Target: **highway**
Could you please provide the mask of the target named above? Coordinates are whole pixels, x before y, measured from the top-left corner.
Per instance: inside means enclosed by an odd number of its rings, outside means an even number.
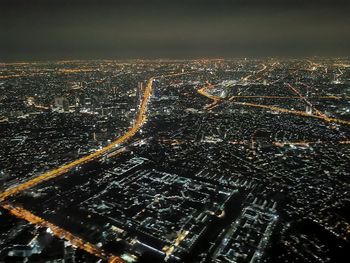
[[[254,107],[262,109],[270,110],[276,112],[284,113],[288,114],[292,114],[304,117],[310,117],[319,119],[324,121],[328,123],[332,123],[331,122],[343,125],[349,125],[350,127],[350,121],[342,120],[337,118],[333,118],[329,117],[315,109],[313,105],[306,99],[307,102],[316,110],[317,114],[309,114],[303,111],[291,110],[275,106],[269,105],[264,105],[253,103],[244,102],[240,102],[234,101],[233,103],[237,105],[243,106]],[[208,86],[205,86],[197,90],[198,93],[212,100],[212,104],[207,105],[205,108],[209,109],[213,109],[211,105],[215,104],[216,105],[223,99],[219,97],[211,94],[207,92],[207,88],[208,90],[216,85],[209,84]],[[231,101],[236,98],[240,98],[235,96],[234,96],[229,99]],[[297,94],[299,98],[306,98],[301,95]],[[211,106],[210,108],[208,107]]]
[[[42,174],[28,181],[4,191],[0,195],[0,202],[2,202],[2,207],[7,210],[12,214],[29,222],[38,225],[49,228],[56,237],[65,239],[69,241],[75,246],[101,258],[117,263],[124,262],[118,256],[112,255],[108,255],[92,244],[86,242],[80,238],[75,236],[71,233],[39,217],[34,215],[29,211],[4,201],[8,198],[34,186],[40,183],[60,176],[77,166],[82,165],[111,153],[116,147],[130,139],[135,135],[146,121],[147,108],[152,92],[152,86],[153,82],[156,77],[151,77],[148,82],[144,92],[143,98],[140,105],[139,112],[132,127],[123,135],[105,147],[93,153],[55,169]],[[312,117],[324,120],[328,122],[333,122],[343,124],[350,125],[350,122],[342,120],[326,117],[322,115],[311,115],[304,112],[285,109],[273,106],[263,105],[251,103],[237,102],[233,102],[237,105],[255,107],[291,114],[294,114],[306,117]],[[220,97],[208,93],[207,90],[216,86],[208,83],[207,85],[197,90],[199,94],[200,94],[214,101],[205,108],[210,109],[216,105],[221,101]],[[187,72],[185,73],[177,73],[161,76],[162,77],[176,76],[194,73],[192,72]],[[122,151],[115,153],[117,154],[121,153]],[[343,143],[349,143],[347,141]]]
[[[39,226],[48,228],[56,237],[64,239],[69,241],[72,245],[85,251],[98,257],[110,261],[108,262],[120,263],[124,262],[120,258],[113,255],[109,255],[104,252],[100,249],[94,245],[81,239],[81,238],[75,236],[71,233],[33,214],[29,211],[25,209],[20,207],[16,207],[8,203],[4,203],[6,204],[2,204],[2,207],[7,210],[13,215],[17,217],[25,220]]]
[[[111,151],[117,146],[123,143],[135,135],[145,122],[146,118],[147,107],[149,102],[152,91],[152,86],[154,78],[153,77],[148,80],[147,88],[146,87],[140,107],[139,113],[133,125],[124,135],[105,147],[91,154],[55,169],[38,176],[24,183],[9,189],[0,194],[0,202],[2,202],[9,197],[43,182],[59,176],[65,173],[76,166],[81,165],[96,159]],[[31,213],[31,212],[20,207],[16,207],[7,203],[3,203],[2,207],[17,217],[25,220],[33,224],[49,228],[56,237],[65,239],[71,242],[71,244],[91,254],[114,263],[120,263],[124,261],[120,257],[113,255],[107,255],[94,245],[87,242],[67,231]]]
[[[318,140],[314,141],[271,141],[272,144],[278,147],[283,147],[287,145],[301,146],[305,146],[306,147],[310,145],[325,144],[329,143],[329,141],[323,141]],[[194,140],[182,139],[160,138],[162,139],[158,139],[158,143],[165,144],[175,145],[179,145],[185,143],[192,143],[196,141]],[[229,144],[236,145],[247,145],[251,143],[249,140],[243,140],[241,141],[228,141]],[[337,143],[342,144],[350,144],[350,140],[342,140],[338,141],[334,141]]]
[[[204,108],[210,110],[217,105],[221,98],[217,96],[210,94],[205,91],[208,89],[213,88],[217,85],[213,85],[206,81],[207,86],[205,86],[197,90],[198,93],[209,98],[213,101],[212,103],[205,106]]]
[[[241,95],[239,96],[234,96],[230,97],[230,100],[243,98],[262,99],[300,99],[300,97],[298,96],[270,96],[262,95],[264,96],[254,95]],[[349,95],[344,97],[332,95],[327,95],[329,96],[323,96],[315,97],[318,99],[331,100],[350,99]]]
[[[151,95],[152,89],[152,84],[155,77],[151,77],[148,81],[141,104],[140,108],[139,113],[134,124],[124,135],[120,137],[110,144],[103,148],[89,155],[83,157],[72,162],[38,176],[28,181],[9,189],[5,191],[0,194],[0,202],[4,201],[5,199],[22,191],[32,187],[40,183],[51,179],[59,176],[67,172],[71,169],[79,165],[82,165],[87,163],[98,158],[112,150],[117,146],[123,143],[135,135],[141,127],[146,120],[146,116],[147,106]]]
[[[343,120],[335,118],[331,118],[324,115],[321,115],[309,114],[303,111],[291,110],[279,107],[268,105],[264,105],[252,103],[242,102],[234,102],[235,104],[243,106],[255,107],[258,108],[265,109],[277,112],[289,114],[292,114],[304,117],[310,117],[319,119],[324,121],[328,123],[332,123],[331,122],[343,125],[349,125],[350,127],[350,121]]]
[[[108,154],[113,155],[121,154],[126,148],[122,148],[114,153],[113,150],[119,145],[127,141],[135,135],[146,121],[147,106],[148,106],[152,92],[153,82],[156,77],[151,77],[148,82],[143,95],[138,114],[132,127],[123,135],[105,147],[91,154],[55,169],[40,175],[28,181],[4,191],[0,195],[1,206],[15,216],[25,220],[33,224],[49,228],[54,236],[65,239],[71,242],[71,244],[89,253],[106,260],[111,263],[121,263],[124,261],[118,256],[112,255],[108,255],[91,243],[87,242],[67,231],[33,214],[29,211],[21,207],[5,202],[6,199],[10,197],[34,186],[40,183],[62,175],[78,165],[82,165]],[[191,74],[194,72],[186,72],[184,73],[174,73],[161,76],[159,77],[170,77]]]
[[[42,75],[48,74],[44,72],[34,72],[32,73],[22,73],[7,75],[0,75],[0,79],[6,79],[24,77],[28,77]],[[93,68],[89,68],[87,69],[61,69],[57,71],[57,74],[67,74],[78,73],[89,72],[93,72],[97,70]]]
[[[275,106],[267,105],[263,105],[254,103],[242,102],[234,102],[234,104],[243,106],[247,106],[260,108],[274,111],[276,112],[285,113],[297,115],[305,117],[312,117],[321,119],[325,119],[321,116],[317,115],[309,114],[304,111],[291,110]]]
[[[287,87],[291,89],[293,92],[299,96],[301,100],[302,100],[316,112],[316,115],[323,116],[324,118],[328,118],[328,116],[327,116],[323,113],[322,113],[317,109],[315,107],[306,97],[301,94],[299,90],[298,90],[294,87],[288,83],[287,82]]]
[[[250,74],[242,79],[244,82],[248,81],[251,77],[255,76],[263,72],[267,69],[267,67],[264,63],[262,66],[262,69],[259,70],[251,74]]]

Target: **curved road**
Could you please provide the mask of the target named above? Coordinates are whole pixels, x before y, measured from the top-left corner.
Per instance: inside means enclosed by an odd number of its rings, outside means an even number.
[[[67,172],[71,169],[79,165],[82,165],[86,163],[96,159],[100,157],[104,154],[111,150],[116,146],[126,141],[135,135],[144,123],[146,119],[146,112],[152,89],[152,83],[155,77],[153,77],[148,80],[148,82],[140,108],[139,113],[133,126],[122,136],[110,144],[103,148],[89,155],[83,157],[72,162],[50,171],[36,177],[32,179],[17,186],[11,188],[5,191],[0,194],[0,202],[4,201],[5,199],[22,191],[32,187],[40,183],[56,177],[61,175]]]
[[[107,153],[116,146],[128,140],[136,134],[145,122],[146,118],[147,106],[149,102],[152,90],[152,84],[155,77],[151,77],[148,81],[138,115],[133,126],[122,136],[107,146],[91,154],[55,169],[38,176],[24,183],[9,189],[0,194],[0,202],[2,202],[9,197],[43,182],[59,176],[65,173],[69,170],[79,165],[81,165],[96,159]],[[119,257],[114,255],[108,255],[91,243],[87,242],[67,231],[33,214],[29,211],[23,208],[14,206],[8,203],[3,203],[2,207],[17,217],[25,220],[33,224],[43,226],[41,227],[46,227],[51,230],[52,234],[59,238],[63,238],[71,242],[75,246],[89,253],[101,258],[106,259],[110,262],[116,263],[120,263],[124,261]]]
[[[132,127],[123,135],[105,147],[91,154],[38,176],[28,181],[4,191],[0,195],[0,201],[2,208],[8,210],[12,215],[25,220],[33,224],[49,228],[54,236],[68,240],[75,246],[89,253],[106,260],[111,263],[122,263],[123,261],[120,257],[111,254],[107,254],[93,244],[89,243],[69,232],[33,214],[29,211],[21,207],[19,207],[4,201],[8,198],[34,186],[40,183],[59,176],[67,172],[76,166],[85,164],[100,157],[131,138],[137,133],[146,121],[147,108],[152,91],[152,86],[153,82],[156,77],[151,77],[148,81],[143,97],[138,115]],[[160,76],[163,77],[170,77],[194,73],[192,71],[191,72],[179,73],[169,73],[171,74]]]

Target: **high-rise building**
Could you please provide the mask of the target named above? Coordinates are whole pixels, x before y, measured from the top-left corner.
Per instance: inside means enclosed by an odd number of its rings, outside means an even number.
[[[137,106],[140,105],[141,99],[142,101],[143,87],[143,82],[138,82],[138,86],[136,90],[136,102]]]
[[[54,107],[59,110],[68,111],[69,109],[69,103],[67,99],[63,97],[56,97],[54,100]]]
[[[153,97],[155,98],[159,98],[159,88],[158,90],[159,85],[159,81],[157,80],[153,80],[153,84],[152,82],[153,88]]]
[[[312,107],[308,105],[307,104],[305,112],[310,115],[312,114]]]
[[[305,111],[307,114],[311,115],[312,113],[312,107],[309,105],[307,105]],[[309,93],[310,95],[309,91],[309,87],[307,87],[306,93],[306,97],[308,100],[309,97]]]

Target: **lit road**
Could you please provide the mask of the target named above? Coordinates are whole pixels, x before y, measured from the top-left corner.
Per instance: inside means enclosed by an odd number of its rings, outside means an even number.
[[[230,100],[243,98],[262,99],[300,99],[300,97],[298,96],[270,96],[246,95],[241,95],[239,96],[234,96],[230,97]],[[318,99],[331,100],[350,99],[349,95],[344,97],[332,95],[327,95],[329,96],[320,96],[316,98]]]
[[[36,76],[45,75],[48,73],[42,72],[35,72],[31,73],[21,73],[6,75],[0,75],[0,79],[7,79],[25,77],[29,77]],[[86,69],[61,69],[57,71],[57,74],[69,74],[76,73],[93,72],[97,70],[92,68],[88,68]]]
[[[33,224],[49,228],[56,237],[65,239],[71,242],[75,246],[89,253],[101,258],[106,259],[111,263],[120,263],[124,262],[120,257],[113,255],[108,255],[94,245],[89,243],[67,231],[33,214],[29,211],[23,208],[12,205],[14,204],[4,203],[5,199],[19,193],[40,183],[59,176],[65,173],[76,166],[85,164],[106,154],[117,155],[122,153],[126,148],[122,148],[115,153],[111,152],[117,146],[127,141],[135,135],[146,121],[147,108],[152,92],[153,82],[156,77],[151,77],[149,80],[144,92],[143,98],[140,105],[139,112],[134,122],[134,124],[124,135],[105,147],[91,154],[38,176],[26,182],[9,189],[0,194],[0,202],[4,202],[0,205],[5,209],[8,210],[12,215],[25,220]],[[174,73],[161,76],[162,77],[170,77],[184,75],[194,73],[192,72],[187,72],[183,73]]]
[[[207,89],[213,88],[217,85],[213,85],[211,84],[207,81],[206,84],[208,85],[197,90],[198,93],[202,95],[207,97],[213,101],[212,103],[205,106],[204,108],[209,110],[216,106],[218,102],[219,102],[221,98],[217,96],[207,93]]]
[[[316,112],[316,115],[323,116],[324,118],[328,118],[325,114],[321,113],[318,109],[316,109],[312,103],[304,96],[301,94],[299,90],[298,90],[294,87],[288,83],[287,82],[287,87],[289,88],[296,94],[309,106]]]
[[[144,123],[146,119],[147,106],[152,92],[152,84],[154,79],[153,77],[149,79],[140,107],[139,113],[134,123],[133,127],[128,130],[125,134],[107,146],[91,154],[65,165],[34,178],[24,183],[10,189],[0,194],[0,201],[2,202],[7,198],[40,183],[59,176],[65,173],[69,170],[79,165],[82,165],[98,158],[112,150],[118,145],[126,141],[135,135]],[[29,211],[19,207],[15,207],[6,203],[1,206],[17,217],[25,220],[33,224],[49,228],[56,237],[65,239],[71,242],[75,246],[91,254],[104,259],[108,259],[109,262],[118,263],[124,262],[120,257],[113,255],[107,255],[95,246],[87,242],[67,231],[39,217],[34,215]]]
[[[270,110],[276,112],[284,113],[288,114],[292,114],[304,117],[311,117],[319,119],[324,121],[328,123],[332,123],[331,122],[343,125],[349,125],[350,127],[350,121],[348,121],[336,118],[332,118],[327,116],[316,110],[317,114],[309,114],[303,111],[291,110],[275,106],[269,105],[264,105],[253,103],[243,102],[239,102],[235,101],[234,104],[242,106],[254,107],[262,109]],[[209,89],[215,86],[215,85],[210,84],[209,86],[205,86],[197,90],[199,94],[200,94],[212,100],[212,104],[207,105],[206,108],[208,109],[212,109],[212,107],[208,108],[215,103],[214,107],[215,106],[223,99],[219,97],[211,94],[207,92],[207,89]],[[232,100],[237,97],[235,97],[235,95],[228,100]],[[313,105],[307,100],[306,100],[311,106],[315,109]],[[303,96],[299,96],[299,93],[298,95],[299,98],[304,98]]]
[[[94,245],[81,239],[81,238],[75,236],[71,233],[33,214],[29,211],[23,208],[19,207],[15,207],[10,204],[6,203],[1,206],[7,210],[13,215],[17,217],[25,220],[39,226],[48,228],[56,237],[62,238],[69,241],[72,245],[77,247],[83,250],[100,258],[107,260],[110,262],[120,263],[123,262],[120,258],[113,255],[108,255]]]
[[[246,82],[247,81],[252,77],[257,75],[263,72],[267,69],[267,67],[264,63],[262,66],[262,69],[259,70],[243,78],[242,80]]]
[[[83,157],[72,162],[38,176],[24,183],[9,189],[0,194],[0,202],[5,200],[5,199],[22,191],[32,187],[40,183],[51,179],[59,176],[67,172],[71,169],[79,165],[85,164],[100,157],[104,154],[112,150],[117,146],[123,143],[135,135],[146,120],[146,116],[147,106],[151,95],[152,89],[152,83],[154,79],[153,77],[149,79],[141,104],[140,108],[139,113],[133,126],[122,136],[110,144],[103,148],[89,155]]]

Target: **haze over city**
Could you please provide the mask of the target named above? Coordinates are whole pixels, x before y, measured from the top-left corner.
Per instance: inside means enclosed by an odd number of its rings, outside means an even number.
[[[348,32],[350,4],[344,0],[311,0],[306,1],[294,0],[244,0],[220,0],[216,1],[198,0],[161,1],[157,0],[142,1],[136,0],[99,1],[34,0],[6,0],[1,2],[0,29],[2,33],[0,47],[0,59],[8,61],[64,59],[132,59],[146,58],[150,59],[165,58],[187,59],[192,58],[219,58],[289,56],[301,57],[308,56],[348,56],[350,49],[350,37]]]
[[[339,263],[349,257],[350,243],[350,57],[350,21],[348,1],[250,0],[109,1],[77,0],[3,0],[0,4],[0,262],[123,263]]]

